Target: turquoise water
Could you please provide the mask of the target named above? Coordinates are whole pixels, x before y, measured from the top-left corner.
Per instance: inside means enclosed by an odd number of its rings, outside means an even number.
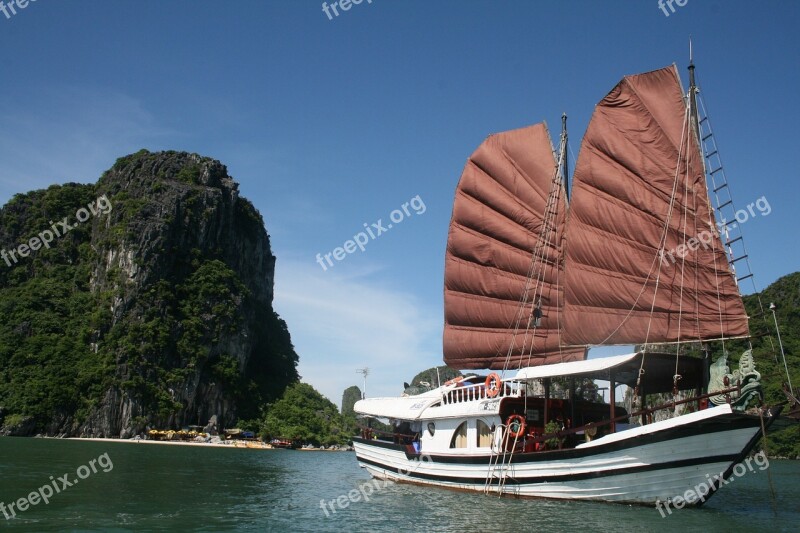
[[[595,503],[572,503],[504,498],[407,485],[375,483],[357,466],[353,452],[312,452],[281,450],[255,450],[36,439],[0,438],[0,501],[6,505],[55,480],[61,492],[15,516],[7,521],[0,511],[0,530],[21,531],[214,531],[237,530],[260,531],[439,531],[443,532],[572,531],[800,531],[800,462],[772,460],[767,471],[747,474],[722,489],[704,508],[677,511],[663,519],[655,508]],[[338,499],[346,508],[327,506],[327,517],[319,502]],[[67,480],[80,482],[64,489],[58,479],[69,472]],[[777,492],[774,507],[771,499],[768,473]]]

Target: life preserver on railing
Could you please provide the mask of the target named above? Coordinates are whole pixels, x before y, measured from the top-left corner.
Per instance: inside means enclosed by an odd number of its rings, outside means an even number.
[[[501,378],[498,374],[494,372],[488,375],[485,381],[486,396],[491,398],[497,396],[500,392],[502,384]]]
[[[525,418],[518,414],[514,414],[509,416],[506,422],[506,425],[508,429],[508,434],[510,437],[517,438],[522,436],[525,432],[526,423],[525,422]]]
[[[464,380],[464,376],[459,376],[449,380],[444,383],[445,386],[458,383]]]

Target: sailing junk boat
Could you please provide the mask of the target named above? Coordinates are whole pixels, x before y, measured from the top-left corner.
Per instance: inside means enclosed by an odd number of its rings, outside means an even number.
[[[469,158],[457,187],[446,253],[444,359],[454,369],[518,370],[513,377],[468,375],[422,393],[395,398],[371,398],[356,402],[355,411],[365,417],[390,418],[396,429],[390,438],[377,438],[369,428],[354,443],[358,462],[376,478],[522,496],[618,502],[654,503],[696,492],[689,505],[701,505],[727,479],[778,414],[777,409],[745,408],[762,397],[750,350],[740,358],[740,371],[730,374],[724,355],[712,367],[707,359],[649,351],[650,346],[695,342],[725,341],[748,336],[748,320],[709,200],[692,68],[690,92],[684,94],[675,65],[623,79],[596,107],[581,146],[570,199],[566,190],[566,118],[557,157],[544,123],[489,136]],[[588,345],[635,344],[645,347],[634,354],[586,360]],[[644,408],[647,395],[671,392],[670,419],[652,421],[659,408]],[[633,390],[631,412],[616,405],[615,388],[623,383]],[[594,379],[610,381],[610,403],[603,403],[591,389]]]

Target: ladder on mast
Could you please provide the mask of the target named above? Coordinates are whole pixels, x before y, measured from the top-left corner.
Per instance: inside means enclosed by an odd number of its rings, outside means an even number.
[[[694,73],[694,66],[690,59],[689,71],[690,75],[690,100],[697,139],[700,146],[709,193],[714,194],[714,203],[715,219],[732,275],[741,295],[742,291],[740,282],[749,279],[754,293],[757,299],[759,315],[767,325],[767,318],[746,250],[732,195],[715,139],[706,105],[695,82]],[[768,338],[774,360],[777,364],[777,356],[771,334]]]
[[[716,218],[721,240],[725,250],[731,270],[736,280],[737,285],[744,280],[750,279],[753,283],[753,291],[757,292],[749,259],[745,246],[733,199],[706,108],[702,98],[698,96],[698,121],[699,139],[706,167],[706,175],[710,191],[713,195]]]

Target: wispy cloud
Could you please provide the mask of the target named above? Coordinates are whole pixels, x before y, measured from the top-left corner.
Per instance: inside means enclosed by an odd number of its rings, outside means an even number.
[[[171,132],[159,125],[157,120],[140,101],[125,94],[75,87],[53,87],[19,95],[19,106],[0,108],[0,136],[4,139],[0,146],[0,203],[5,203],[13,194],[68,181],[93,182],[119,157],[146,146],[150,147]]]
[[[299,371],[304,381],[311,384],[331,400],[339,404],[343,390],[353,384],[363,388],[363,378],[355,371],[365,366],[371,368],[366,390],[369,396],[395,396],[402,392],[403,381],[410,380],[417,372],[441,363],[441,317],[430,308],[426,308],[408,291],[391,288],[389,283],[381,282],[374,275],[358,277],[342,277],[332,271],[324,272],[310,258],[305,262],[294,260],[278,260],[275,287],[275,309],[287,322],[296,349],[300,357]]]

